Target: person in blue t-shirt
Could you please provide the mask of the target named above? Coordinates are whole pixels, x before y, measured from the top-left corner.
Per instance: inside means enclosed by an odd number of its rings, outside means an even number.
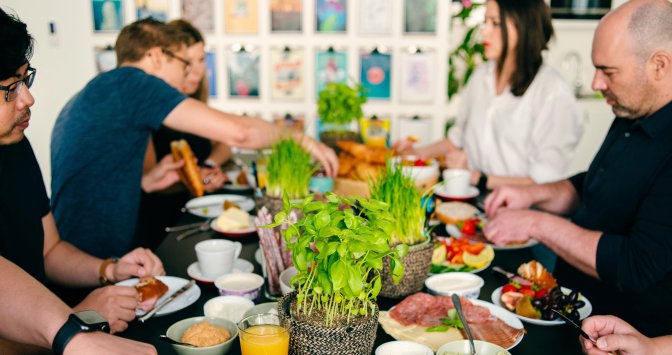
[[[146,18],[123,28],[115,45],[119,67],[94,78],[64,106],[57,119],[52,133],[51,152],[52,178],[52,205],[57,224],[63,237],[83,250],[100,257],[120,255],[133,248],[142,184],[143,159],[151,132],[163,125],[173,129],[194,134],[232,146],[257,149],[267,147],[283,137],[288,136],[296,140],[320,162],[332,177],[337,170],[338,162],[335,153],[324,145],[300,133],[289,131],[258,118],[236,116],[218,111],[195,99],[187,98],[175,88],[180,88],[191,64],[185,59],[188,39],[162,22]]]

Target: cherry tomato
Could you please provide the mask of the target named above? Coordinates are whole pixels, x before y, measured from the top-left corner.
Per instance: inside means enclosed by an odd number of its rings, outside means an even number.
[[[507,284],[503,286],[502,290],[502,294],[509,292],[517,292],[518,290],[514,285],[510,284]]]
[[[521,288],[518,292],[519,292],[524,295],[528,295],[532,298],[536,297],[535,296],[535,291],[531,289],[528,288],[528,289]]]
[[[540,298],[548,294],[548,291],[545,289],[539,289],[535,294],[534,298]]]
[[[425,166],[427,165],[425,160],[423,159],[416,159],[414,162],[414,166],[419,167]]]
[[[472,235],[476,234],[476,224],[472,221],[474,220],[469,220],[464,223],[462,227],[461,232],[466,235]]]

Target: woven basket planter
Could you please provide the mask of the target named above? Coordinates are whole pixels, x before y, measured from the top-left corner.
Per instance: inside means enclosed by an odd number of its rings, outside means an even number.
[[[433,253],[434,245],[429,237],[426,241],[409,247],[408,254],[401,259],[404,266],[404,273],[402,278],[398,284],[395,284],[391,274],[389,258],[385,257],[383,260],[383,270],[381,271],[382,283],[382,287],[379,295],[388,298],[399,298],[421,291],[430,270],[431,264],[431,258]]]
[[[329,328],[314,325],[298,320],[291,316],[290,308],[296,299],[296,291],[284,296],[278,303],[278,313],[282,323],[289,322],[290,326],[290,342],[289,355],[367,355],[371,354],[376,336],[379,312],[377,304],[374,313],[357,323],[344,326]]]
[[[262,198],[262,206],[265,206],[273,217],[279,212],[283,210],[284,204],[283,199],[279,197],[275,197],[264,194]],[[298,219],[304,218],[303,212],[298,209],[292,209],[297,215]],[[301,199],[297,200],[291,200],[294,202],[300,202]]]

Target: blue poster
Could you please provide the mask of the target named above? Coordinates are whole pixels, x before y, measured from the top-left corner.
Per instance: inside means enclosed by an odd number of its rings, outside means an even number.
[[[209,97],[217,97],[216,72],[216,56],[215,52],[206,52],[206,75],[208,83],[209,89]]]
[[[360,76],[360,81],[365,89],[366,98],[383,99],[390,99],[391,87],[391,55],[374,51],[373,53],[365,53],[361,55],[360,64],[361,69]]]
[[[316,27],[318,32],[342,32],[346,31],[347,4],[347,0],[316,0],[316,13],[317,23]]]
[[[325,88],[328,83],[335,82],[335,83],[342,82],[347,82],[347,56],[345,52],[335,51],[331,50],[318,52],[316,56],[316,95],[319,96],[319,93]]]
[[[94,25],[94,31],[119,31],[123,26],[124,19],[123,14],[122,0],[92,0],[92,5]]]

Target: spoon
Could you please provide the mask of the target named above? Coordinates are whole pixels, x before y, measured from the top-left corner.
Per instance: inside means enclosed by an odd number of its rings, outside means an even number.
[[[195,346],[191,344],[178,341],[175,340],[167,336],[168,335],[161,334],[160,336],[159,334],[159,339],[165,342],[172,344],[180,345],[188,347],[195,347]]]
[[[463,325],[469,342],[470,348],[470,354],[476,355],[476,352],[471,332],[464,315],[462,309],[459,296],[453,292],[452,297],[452,301],[459,318]]]

